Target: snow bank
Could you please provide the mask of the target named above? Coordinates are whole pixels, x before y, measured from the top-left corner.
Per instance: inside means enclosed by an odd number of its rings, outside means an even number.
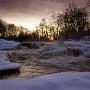
[[[9,61],[1,60],[0,61],[0,71],[12,69],[16,69],[20,68],[20,64],[14,63]]]
[[[79,41],[64,41],[63,43],[67,45],[78,46],[83,46],[85,44]]]
[[[44,48],[40,50],[40,53],[44,55],[64,55],[66,53],[67,49],[68,48],[63,47],[53,46],[47,46],[49,47],[44,47]]]
[[[90,44],[90,41],[83,41],[84,44]]]
[[[83,52],[83,55],[88,58],[90,58],[90,51],[87,51]]]
[[[0,50],[0,71],[3,71],[3,70],[16,69],[20,68],[20,65],[16,63],[14,63],[9,61],[5,61],[9,59],[7,58],[7,51],[4,51],[4,50]],[[11,48],[15,48],[13,46],[15,46],[15,45],[11,45],[11,43],[13,43],[14,44],[14,42],[12,42],[10,43],[10,41],[4,41],[4,40],[0,40],[0,49],[6,49],[6,48],[10,48],[11,49]],[[2,44],[1,42],[3,42]],[[1,48],[2,45],[2,48]],[[6,45],[5,44],[6,44]],[[4,46],[3,46],[4,45]],[[5,46],[5,47],[4,47]]]
[[[86,51],[90,51],[90,44],[85,44],[85,45],[81,47],[81,49],[83,52]]]
[[[34,78],[30,80],[1,80],[0,83],[0,90],[90,90],[90,72],[66,72],[62,73],[50,74],[48,75],[36,78]]]
[[[81,53],[83,56],[90,58],[90,41],[64,41],[63,43],[68,46],[69,49],[78,49]]]
[[[86,57],[90,58],[90,44],[85,44],[85,45],[80,48],[80,49],[85,57]]]
[[[0,39],[0,50],[10,49],[14,49],[18,47],[19,45],[19,43],[17,42],[4,40],[5,39]]]

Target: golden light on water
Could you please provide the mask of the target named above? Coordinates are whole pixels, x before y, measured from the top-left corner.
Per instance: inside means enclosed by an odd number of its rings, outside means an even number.
[[[49,38],[52,42],[54,39],[53,37],[49,37]]]

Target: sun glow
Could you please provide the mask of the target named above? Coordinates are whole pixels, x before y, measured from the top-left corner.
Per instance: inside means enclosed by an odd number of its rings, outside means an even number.
[[[34,22],[24,22],[26,23],[21,23],[20,25],[27,28],[31,30],[35,30],[35,29],[38,24]]]
[[[36,28],[36,26],[38,26],[40,22],[40,20],[39,19],[31,18],[26,17],[28,18],[22,18],[22,17],[18,19],[18,18],[13,17],[13,18],[8,19],[10,18],[3,18],[6,22],[14,24],[17,26],[21,26],[26,28],[30,30],[31,31],[35,30]]]
[[[39,22],[34,21],[36,22],[32,21],[30,22],[16,22],[15,25],[22,26],[29,29],[30,31],[35,30],[37,25],[39,25]]]
[[[48,38],[52,41],[55,39],[52,37]]]

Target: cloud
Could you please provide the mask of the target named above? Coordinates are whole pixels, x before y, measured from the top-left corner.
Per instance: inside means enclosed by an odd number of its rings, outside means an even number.
[[[37,20],[38,22],[41,18],[50,16],[53,10],[53,12],[62,12],[65,8],[69,2],[73,2],[77,4],[78,5],[83,5],[85,4],[87,0],[0,0],[0,16],[5,19],[5,20],[15,22],[13,21],[17,22],[15,21],[20,22],[20,21],[23,22],[21,21],[26,20],[25,22],[29,21],[34,19],[34,21]]]
[[[0,9],[5,10],[26,10],[26,11],[30,9],[31,11],[35,10],[35,11],[46,8],[48,9],[48,7],[52,6],[50,7],[54,6],[57,6],[58,3],[61,4],[62,0],[0,0]],[[54,7],[54,8],[55,8],[56,7]]]

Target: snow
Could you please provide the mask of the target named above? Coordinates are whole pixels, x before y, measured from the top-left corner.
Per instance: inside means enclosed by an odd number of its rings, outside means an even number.
[[[62,73],[59,73],[51,74],[43,76],[42,76],[28,80],[0,80],[0,90],[90,90],[90,72],[66,72]]]
[[[12,69],[16,69],[20,68],[20,64],[11,62],[10,61],[0,60],[0,71]]]
[[[90,44],[90,41],[81,41],[86,44]]]
[[[90,44],[85,44],[85,45],[81,47],[81,49],[83,52],[86,51],[90,51]]]
[[[1,51],[0,49],[0,71],[5,70],[11,69],[15,69],[20,68],[20,65],[19,64],[8,61],[6,60],[8,60],[7,56],[7,52],[5,51]]]
[[[70,50],[70,48],[73,49],[73,48],[76,49],[80,50],[81,53],[82,51],[82,55],[88,58],[90,57],[90,41],[86,41],[82,40],[83,41],[65,41],[63,42],[65,46],[66,44]]]
[[[83,46],[85,44],[80,41],[64,41],[63,43],[67,45],[79,46]]]
[[[19,46],[19,43],[17,42],[4,40],[5,39],[0,39],[0,50],[10,49],[14,49]]]
[[[68,48],[63,47],[53,46],[46,46],[48,47],[44,47],[44,48],[40,50],[40,53],[44,55],[64,55],[66,53],[67,49]]]
[[[0,60],[7,59],[6,53],[8,52],[4,51],[1,51],[0,49]]]
[[[90,51],[85,51],[83,54],[85,57],[90,58]]]
[[[80,49],[85,57],[90,58],[90,44],[85,44],[84,46],[80,47]]]

